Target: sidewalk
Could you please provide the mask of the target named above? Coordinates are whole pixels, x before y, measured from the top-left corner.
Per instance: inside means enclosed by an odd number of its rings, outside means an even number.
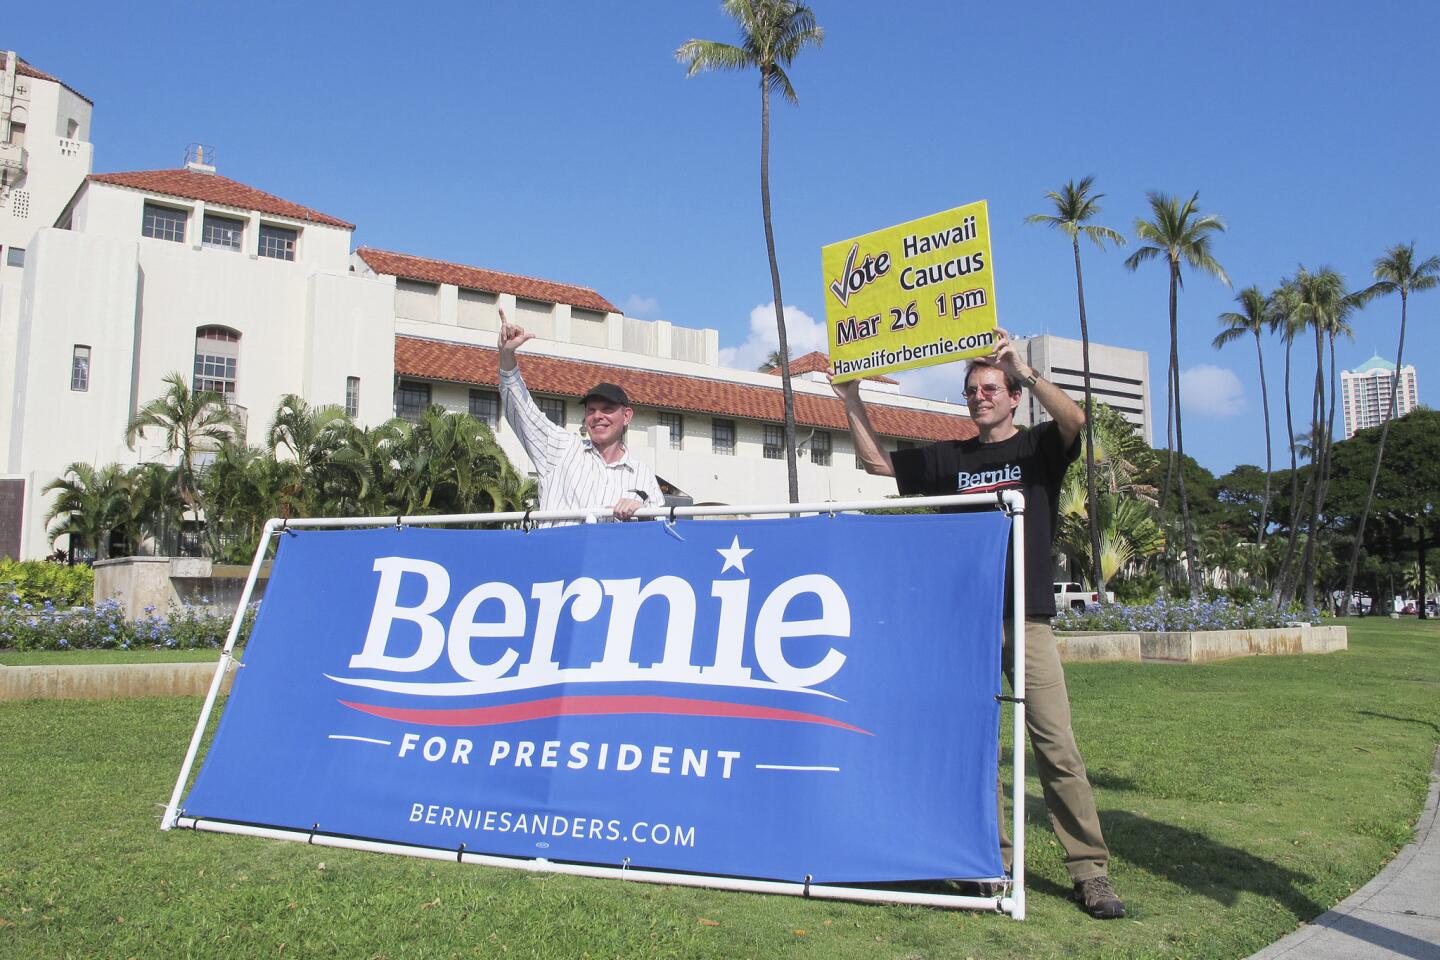
[[[1412,960],[1440,960],[1440,826],[1437,822],[1437,800],[1440,796],[1440,753],[1437,753],[1428,800],[1417,825],[1416,836],[1379,875],[1330,911],[1253,956],[1251,960],[1376,960],[1383,958],[1408,958]]]

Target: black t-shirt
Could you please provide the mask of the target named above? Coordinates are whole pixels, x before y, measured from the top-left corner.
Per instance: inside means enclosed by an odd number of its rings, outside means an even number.
[[[1052,548],[1057,524],[1059,494],[1066,469],[1080,453],[1079,436],[1066,449],[1056,423],[1048,421],[1001,442],[982,443],[977,439],[946,441],[915,448],[893,451],[891,457],[901,495],[925,494],[978,493],[1017,488],[1025,495],[1026,617],[1054,617]],[[1006,603],[1007,616],[1011,599],[1010,579],[1007,560]]]

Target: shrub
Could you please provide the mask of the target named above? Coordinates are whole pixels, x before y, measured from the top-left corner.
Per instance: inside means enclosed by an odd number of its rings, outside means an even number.
[[[44,560],[17,561],[7,558],[0,558],[0,597],[18,596],[22,602],[41,604],[47,601],[58,607],[90,603],[93,596],[94,575],[90,567],[82,565],[69,566]]]
[[[133,621],[126,617],[118,601],[111,599],[89,606],[59,607],[49,600],[34,603],[13,592],[0,595],[0,647],[21,650],[108,649],[198,649],[223,647],[231,622],[231,616],[217,614],[201,607],[171,604],[163,617],[148,607],[144,617]],[[258,604],[250,604],[242,621],[236,645],[242,645],[248,637]]]
[[[1090,605],[1082,612],[1066,611],[1057,616],[1054,627],[1058,630],[1085,631],[1136,631],[1149,632],[1245,629],[1280,627],[1296,622],[1317,623],[1321,615],[1315,610],[1303,611],[1297,608],[1280,609],[1266,599],[1240,604],[1221,596],[1217,599],[1200,601],[1159,599],[1149,604],[1129,606],[1113,605],[1108,606]]]

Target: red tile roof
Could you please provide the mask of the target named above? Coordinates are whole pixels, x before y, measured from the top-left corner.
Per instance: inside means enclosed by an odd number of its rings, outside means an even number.
[[[372,269],[381,274],[441,284],[447,284],[553,303],[561,303],[607,313],[620,313],[615,306],[592,289],[411,255],[361,247],[356,252]]]
[[[758,386],[522,353],[518,360],[527,384],[533,391],[579,398],[597,382],[613,382],[623,387],[636,405],[776,422],[783,421],[783,398],[779,387]],[[441,381],[498,385],[497,358],[495,349],[398,335],[395,344],[395,374]],[[976,435],[977,430],[969,416],[951,415],[871,403],[867,409],[876,431],[887,436],[925,440],[962,439]],[[837,398],[798,393],[794,397],[797,424],[844,431],[850,430],[841,402]]]
[[[830,363],[827,355],[818,351],[812,351],[792,361],[790,367],[791,375],[813,372],[828,372],[830,368]],[[899,382],[884,375],[873,375],[863,379],[890,384],[896,384]],[[766,372],[776,376],[780,376],[780,367],[776,365],[769,368]]]
[[[93,106],[93,101],[57,78],[35,68],[22,58],[17,55],[17,60],[15,72],[19,75],[56,83],[60,85]],[[7,60],[6,53],[0,50],[0,71],[4,70]]]
[[[87,178],[91,181],[122,186],[153,193],[195,200],[354,230],[354,224],[272,195],[220,175],[201,173],[185,169],[172,169],[121,173],[93,174]]]

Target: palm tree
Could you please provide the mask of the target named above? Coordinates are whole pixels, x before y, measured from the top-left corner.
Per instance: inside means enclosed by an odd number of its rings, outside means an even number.
[[[1094,577],[1095,556],[1089,538],[1091,502],[1096,503],[1095,517],[1102,536],[1099,563],[1101,580],[1107,580],[1133,562],[1145,560],[1163,550],[1166,542],[1155,519],[1155,488],[1143,482],[1140,475],[1153,467],[1155,455],[1133,424],[1103,402],[1095,402],[1093,422],[1095,475],[1098,496],[1092,502],[1087,497],[1087,471],[1077,462],[1067,469],[1057,503],[1059,522],[1057,542],[1074,570]]]
[[[1067,181],[1059,192],[1049,191],[1046,196],[1054,206],[1055,214],[1032,214],[1025,219],[1027,223],[1040,224],[1061,230],[1071,239],[1075,267],[1080,330],[1082,343],[1082,364],[1086,420],[1086,477],[1088,528],[1092,556],[1093,586],[1104,604],[1106,595],[1104,575],[1105,566],[1101,562],[1101,541],[1094,458],[1095,437],[1093,423],[1094,412],[1091,385],[1090,354],[1079,245],[1079,236],[1084,235],[1103,251],[1107,241],[1119,246],[1125,245],[1125,238],[1114,229],[1086,223],[1101,212],[1098,202],[1104,195],[1099,193],[1091,194],[1095,176],[1089,175],[1077,182]]]
[[[1262,350],[1261,333],[1271,322],[1272,302],[1254,285],[1238,293],[1235,299],[1242,309],[1238,312],[1221,313],[1218,318],[1223,328],[1211,343],[1217,349],[1248,334],[1253,335],[1255,341],[1262,393],[1262,403],[1266,442],[1266,477],[1257,543],[1263,545],[1267,529],[1273,467],[1270,419],[1268,409],[1268,392]]]
[[[781,371],[786,455],[790,503],[799,502],[796,456],[794,406],[781,285],[773,233],[769,181],[769,147],[770,95],[773,90],[792,105],[799,100],[785,71],[804,47],[823,44],[824,30],[816,24],[813,11],[800,0],[723,0],[723,8],[738,24],[741,35],[740,46],[691,38],[674,51],[676,59],[687,67],[687,77],[707,70],[741,70],[755,68],[760,72],[761,122],[760,178],[762,213],[776,315]]]
[[[184,507],[177,499],[172,471],[159,462],[151,461],[132,468],[127,474],[128,499],[125,508],[124,529],[131,555],[139,555],[146,539],[153,539],[158,544],[163,544],[171,527],[172,520]]]
[[[1131,271],[1150,259],[1162,259],[1167,263],[1169,276],[1170,370],[1171,394],[1169,401],[1175,428],[1175,450],[1171,450],[1172,466],[1177,452],[1182,466],[1184,454],[1178,351],[1177,292],[1182,284],[1181,265],[1182,261],[1193,269],[1210,273],[1228,286],[1231,282],[1211,250],[1212,233],[1225,230],[1224,221],[1212,214],[1201,215],[1198,210],[1198,191],[1188,201],[1151,191],[1147,196],[1154,219],[1136,219],[1135,234],[1145,245],[1136,250],[1124,263]],[[1191,523],[1183,468],[1178,471],[1184,547],[1189,560],[1187,567],[1191,597],[1197,600],[1203,591],[1201,573],[1195,560],[1198,556]]]
[[[1301,308],[1298,287],[1293,279],[1285,278],[1270,297],[1271,309],[1269,324],[1272,333],[1279,333],[1285,345],[1284,387],[1288,448],[1291,460],[1287,543],[1273,581],[1275,602],[1281,602],[1284,583],[1298,544],[1301,505],[1304,500],[1300,488],[1300,473],[1297,455],[1303,447],[1294,430],[1291,387],[1292,351],[1296,337],[1305,330],[1305,315]]]
[[[44,518],[52,544],[62,536],[68,537],[67,560],[73,566],[77,549],[89,551],[94,559],[108,558],[111,531],[123,523],[128,498],[123,467],[113,463],[100,468],[81,462],[73,462],[67,466],[64,474],[49,483],[42,489],[42,493],[58,493],[55,501]]]
[[[1394,372],[1392,376],[1390,401],[1382,425],[1375,462],[1358,524],[1348,566],[1344,590],[1343,611],[1348,616],[1359,556],[1379,474],[1390,423],[1395,416],[1406,329],[1409,293],[1435,288],[1440,282],[1440,257],[1432,256],[1417,264],[1413,243],[1397,244],[1376,260],[1373,275],[1377,281],[1361,295],[1367,298],[1399,292],[1401,299],[1401,321]]]
[[[126,425],[126,445],[133,450],[137,440],[152,428],[163,433],[166,455],[178,455],[174,475],[177,494],[184,505],[199,520],[204,508],[197,480],[196,454],[215,450],[238,432],[238,422],[222,395],[211,391],[191,391],[181,373],[175,372],[163,378],[169,387],[164,394],[146,403]]]
[[[771,350],[764,361],[757,367],[757,371],[763,373],[778,369],[782,366],[782,356],[780,350]]]
[[[344,433],[342,426],[349,422],[342,407],[335,405],[312,407],[299,395],[287,394],[279,402],[267,437],[270,455],[275,457],[282,446],[288,451],[292,460],[286,465],[290,476],[282,488],[281,511],[283,517],[311,515],[324,500],[333,455],[343,441]]]
[[[1301,265],[1294,280],[1298,319],[1314,332],[1317,364],[1312,409],[1312,430],[1311,451],[1313,495],[1306,524],[1308,532],[1300,565],[1288,579],[1282,578],[1282,597],[1293,599],[1304,582],[1306,606],[1313,606],[1319,540],[1318,531],[1328,487],[1335,403],[1335,377],[1334,340],[1337,335],[1350,335],[1348,318],[1360,301],[1360,296],[1346,292],[1344,278],[1331,268],[1324,267],[1312,273]],[[1327,339],[1330,347],[1331,388],[1327,407],[1324,366]]]

